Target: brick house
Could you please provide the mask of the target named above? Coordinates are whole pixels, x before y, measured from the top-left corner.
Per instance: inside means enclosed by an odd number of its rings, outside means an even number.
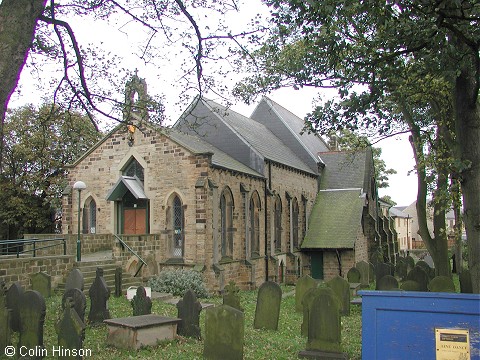
[[[113,237],[114,255],[128,272],[137,261],[132,254],[118,247],[118,237],[147,261],[146,276],[167,268],[190,268],[202,272],[210,290],[223,290],[224,285],[233,280],[243,288],[259,286],[266,279],[282,282],[293,282],[298,277],[318,266],[319,252],[326,259],[322,261],[323,271],[312,275],[328,278],[339,273],[338,266],[331,261],[330,244],[323,253],[319,247],[332,239],[320,242],[313,232],[319,209],[323,212],[338,209],[334,197],[327,203],[324,196],[335,181],[335,157],[321,138],[312,134],[301,134],[303,120],[269,99],[264,97],[249,118],[208,100],[197,97],[172,128],[161,128],[149,122],[145,115],[132,111],[125,117],[125,124],[120,124],[69,167],[69,186],[63,200],[64,233],[76,234],[78,199],[70,187],[78,180],[84,181],[88,188],[81,193],[82,228],[87,240],[101,234],[109,234]],[[347,269],[357,261],[368,260],[368,246],[375,241],[375,193],[371,153],[367,151],[358,155],[364,161],[350,167],[360,166],[365,180],[351,193],[352,217],[342,217],[344,228],[354,228],[347,246],[340,244],[342,269]],[[314,240],[314,246],[305,247],[304,237],[307,242]],[[133,94],[127,92],[127,98],[133,99]],[[141,98],[143,91],[137,91]]]

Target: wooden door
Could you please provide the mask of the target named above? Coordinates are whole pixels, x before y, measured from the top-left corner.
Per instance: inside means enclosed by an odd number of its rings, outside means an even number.
[[[310,253],[311,259],[311,275],[314,279],[318,279],[321,280],[324,278],[323,263],[323,252],[319,251],[320,252],[312,252]]]
[[[146,227],[146,215],[147,213],[145,208],[135,208],[131,209],[124,209],[124,229],[123,234],[147,234]]]

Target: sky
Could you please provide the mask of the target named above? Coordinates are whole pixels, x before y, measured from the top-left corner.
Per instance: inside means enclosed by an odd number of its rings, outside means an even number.
[[[127,68],[131,70],[138,69],[138,75],[147,81],[149,95],[163,95],[168,123],[173,123],[185,109],[188,103],[179,103],[180,94],[185,88],[181,81],[181,75],[179,71],[179,64],[181,60],[170,48],[165,52],[159,51],[161,59],[154,63],[146,64],[138,59],[139,49],[137,36],[140,29],[130,22],[124,23],[117,21],[118,25],[108,24],[100,21],[92,22],[84,19],[76,22],[74,18],[69,20],[79,43],[85,46],[90,43],[94,46],[118,55],[123,58],[115,65]],[[382,149],[382,158],[385,162],[387,167],[395,169],[398,173],[389,177],[390,188],[379,190],[379,196],[388,195],[400,206],[410,205],[416,198],[416,175],[412,171],[414,167],[413,153],[406,135],[385,139],[374,145]],[[322,89],[304,88],[297,90],[289,88],[276,91],[266,95],[301,118],[313,109],[313,102],[320,95],[324,99],[334,95]],[[52,67],[46,66],[38,67],[40,77],[33,77],[27,69],[22,72],[17,93],[13,95],[9,107],[16,107],[29,103],[33,103],[38,105],[42,94],[32,85],[56,75]],[[232,109],[248,117],[253,112],[255,104],[248,106],[236,100],[232,98]],[[234,14],[234,21],[230,21],[230,25],[236,30],[243,30],[244,23],[253,15],[248,12],[240,16]],[[245,75],[231,72],[222,81],[230,88]],[[206,97],[222,103],[215,94],[206,93]],[[256,12],[262,9],[246,7]]]

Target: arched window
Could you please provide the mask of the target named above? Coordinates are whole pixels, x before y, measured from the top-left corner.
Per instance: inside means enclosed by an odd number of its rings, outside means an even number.
[[[175,195],[173,202],[173,209],[172,213],[173,217],[172,221],[173,227],[173,257],[183,257],[184,245],[184,219],[183,208],[182,203],[178,195]]]
[[[250,213],[250,234],[251,248],[250,246],[252,256],[259,256],[260,252],[259,250],[260,244],[260,199],[258,194],[259,193],[255,191],[251,196],[249,209]]]
[[[138,161],[134,158],[132,158],[124,169],[122,173],[124,176],[128,176],[137,177],[143,184],[144,180],[144,170],[143,168]]]
[[[292,232],[293,250],[298,249],[299,241],[299,234],[298,230],[299,224],[299,211],[298,202],[296,198],[293,198],[292,201],[292,220],[291,218],[292,224]]]
[[[278,194],[275,198],[274,211],[274,239],[275,251],[281,251],[282,228],[282,206],[281,199],[279,195]]]
[[[222,193],[220,199],[221,225],[221,256],[233,258],[233,197],[231,192],[229,188],[226,188]]]
[[[96,233],[96,204],[95,200],[91,197],[89,197],[86,201],[83,210],[82,229],[84,234],[91,234]]]

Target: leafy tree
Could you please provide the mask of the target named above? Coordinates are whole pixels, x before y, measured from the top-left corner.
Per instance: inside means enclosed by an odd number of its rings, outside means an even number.
[[[380,198],[380,200],[381,200],[388,204],[392,206],[396,206],[397,204],[389,195],[385,195]]]
[[[19,238],[26,232],[34,233],[51,232],[55,230],[54,225],[60,221],[59,212],[61,205],[62,192],[66,185],[66,165],[72,163],[79,156],[99,140],[101,135],[86,117],[60,108],[47,105],[43,105],[39,110],[30,105],[9,112],[5,125],[4,150],[5,155],[0,178],[2,189],[0,199],[3,205],[0,211],[0,238]]]
[[[267,0],[272,9],[274,26],[270,40],[253,54],[252,76],[237,87],[236,92],[250,101],[252,93],[271,90],[283,86],[295,86],[336,87],[340,97],[316,109],[307,117],[316,129],[323,133],[345,129],[372,131],[383,136],[396,131],[412,131],[413,148],[416,153],[419,188],[419,200],[417,206],[420,221],[426,209],[425,194],[430,179],[435,185],[435,214],[446,207],[443,194],[447,191],[449,173],[461,183],[469,252],[469,264],[475,292],[480,292],[480,195],[478,191],[480,184],[480,169],[472,164],[479,164],[480,116],[478,94],[480,86],[479,26],[480,1],[380,1],[340,2],[332,0],[317,1]],[[446,272],[444,226],[439,215],[434,239],[427,239],[440,272]],[[441,149],[448,149],[450,168],[440,162],[428,171],[430,153],[439,161]],[[449,122],[433,96],[439,88],[437,95],[443,101],[446,97],[452,115]],[[442,145],[429,153],[429,133]],[[453,137],[446,129],[453,129]]]

